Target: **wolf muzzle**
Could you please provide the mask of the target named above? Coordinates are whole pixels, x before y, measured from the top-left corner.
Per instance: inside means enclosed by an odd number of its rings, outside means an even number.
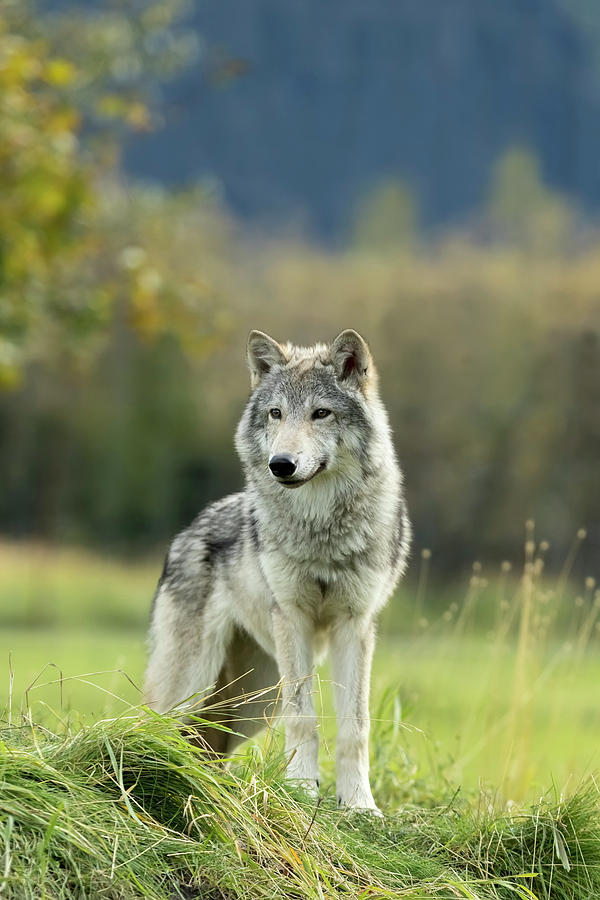
[[[269,468],[275,477],[280,478],[290,478],[296,471],[298,463],[298,459],[290,454],[276,454],[271,457],[269,461]]]

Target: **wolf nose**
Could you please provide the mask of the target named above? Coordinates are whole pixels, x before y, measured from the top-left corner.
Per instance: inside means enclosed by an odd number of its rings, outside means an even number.
[[[278,454],[271,457],[269,461],[269,468],[276,477],[285,478],[293,475],[297,467],[297,459],[289,454]]]

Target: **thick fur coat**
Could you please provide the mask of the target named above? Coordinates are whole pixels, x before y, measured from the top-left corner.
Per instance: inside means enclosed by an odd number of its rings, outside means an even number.
[[[261,332],[252,332],[247,343],[252,392],[236,432],[236,446],[245,473],[246,489],[209,506],[170,546],[153,605],[145,694],[148,704],[164,712],[216,687],[222,697],[248,697],[232,705],[231,726],[243,737],[262,726],[273,705],[272,696],[255,694],[281,681],[281,712],[285,720],[288,777],[302,780],[311,790],[318,790],[318,730],[312,691],[313,668],[328,647],[331,657],[337,717],[337,798],[340,805],[376,811],[368,778],[369,688],[376,615],[389,597],[405,568],[411,532],[402,489],[402,478],[391,439],[387,416],[378,394],[376,373],[367,343],[355,332],[347,329],[330,344],[305,348],[279,344]],[[215,750],[227,753],[239,737],[213,728],[203,736]]]

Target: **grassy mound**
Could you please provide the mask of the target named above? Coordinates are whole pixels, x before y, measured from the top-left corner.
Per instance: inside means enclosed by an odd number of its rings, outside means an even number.
[[[600,804],[592,786],[561,802],[542,801],[535,809],[501,817],[484,803],[451,800],[445,804],[409,805],[382,821],[336,810],[326,802],[316,805],[282,782],[283,759],[273,754],[263,758],[254,746],[228,770],[188,744],[172,719],[156,716],[143,722],[136,718],[108,720],[65,735],[56,735],[39,726],[7,727],[0,733],[0,896],[11,898],[198,898],[321,898],[326,897],[543,898],[583,900],[600,897]]]

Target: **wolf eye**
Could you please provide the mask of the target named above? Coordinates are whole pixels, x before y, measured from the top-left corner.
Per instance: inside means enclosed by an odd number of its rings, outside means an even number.
[[[277,408],[273,408],[269,410],[269,414],[271,418],[276,419],[281,419],[281,410]]]
[[[313,419],[323,419],[327,417],[331,414],[331,410],[322,408],[315,410],[312,416]]]

